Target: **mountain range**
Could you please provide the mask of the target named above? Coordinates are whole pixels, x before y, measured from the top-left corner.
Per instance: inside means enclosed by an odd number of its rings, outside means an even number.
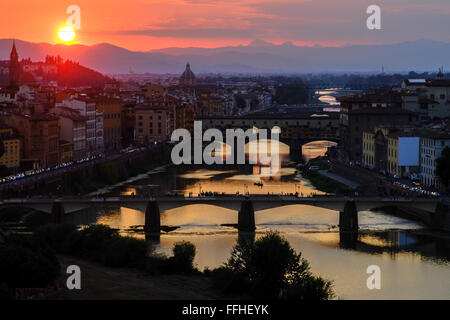
[[[274,44],[261,40],[256,40],[247,45],[233,46],[214,48],[167,48],[144,52],[132,51],[109,44],[104,43],[90,46],[77,44],[69,46],[61,44],[35,43],[16,40],[17,49],[21,58],[30,58],[34,61],[44,60],[46,55],[60,56],[65,59],[69,59],[106,74],[114,74],[127,73],[131,70],[136,73],[168,73],[179,74],[184,70],[186,63],[190,62],[193,71],[197,73],[320,73],[331,72],[380,72],[383,65],[386,72],[436,71],[440,66],[450,66],[450,43],[431,40],[421,40],[393,44],[375,45],[349,45],[338,47],[316,46],[297,46],[288,41],[282,44]],[[7,60],[12,46],[12,39],[0,39],[0,60]]]

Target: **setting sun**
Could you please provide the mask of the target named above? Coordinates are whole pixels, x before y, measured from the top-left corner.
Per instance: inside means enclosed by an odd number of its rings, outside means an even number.
[[[58,35],[61,41],[65,42],[69,42],[75,39],[75,32],[73,28],[69,26],[64,26],[66,27],[63,27],[59,30]]]

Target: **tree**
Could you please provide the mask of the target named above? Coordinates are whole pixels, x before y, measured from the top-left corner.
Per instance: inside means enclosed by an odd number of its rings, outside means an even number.
[[[446,147],[443,151],[441,157],[436,160],[436,175],[440,180],[445,187],[447,188],[449,187],[450,175],[450,148]]]
[[[334,295],[331,282],[312,275],[308,261],[302,258],[300,253],[296,253],[287,240],[279,235],[277,232],[268,232],[261,238],[254,243],[242,241],[239,241],[232,251],[232,255],[224,268],[219,269],[218,275],[223,277],[225,275],[230,279],[239,279],[241,283],[240,289],[244,288],[248,288],[250,295],[256,298],[273,299],[316,299],[323,300],[332,298]]]

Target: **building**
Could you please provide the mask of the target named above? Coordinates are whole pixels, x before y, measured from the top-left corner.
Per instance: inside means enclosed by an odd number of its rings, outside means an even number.
[[[122,101],[119,99],[99,99],[96,105],[97,111],[103,114],[103,136],[104,146],[106,151],[116,151],[121,149],[122,145]]]
[[[363,132],[363,155],[362,164],[368,168],[384,171],[392,176],[409,177],[414,173],[419,173],[420,166],[420,140],[415,127],[405,127],[401,128],[397,127],[377,127],[372,130]]]
[[[362,161],[363,165],[367,168],[371,168],[371,169],[375,168],[375,133],[372,131],[365,131],[363,134],[363,156]]]
[[[74,98],[63,101],[63,105],[69,108],[79,111],[81,115],[87,117],[86,126],[86,151],[88,155],[92,155],[96,154],[103,153],[104,149],[103,114],[96,109],[98,99],[91,98],[86,95],[80,95]]]
[[[146,145],[150,143],[168,141],[166,140],[170,139],[168,130],[169,126],[169,112],[165,106],[147,105],[138,105],[135,110],[136,110],[136,140],[140,143]]]
[[[225,115],[226,108],[226,104],[225,100],[221,97],[216,95],[202,95],[199,99],[199,116],[204,117],[220,117]]]
[[[5,166],[9,169],[16,170],[20,165],[20,161],[21,157],[20,156],[21,152],[20,143],[20,139],[18,135],[14,132],[13,128],[9,127],[0,127],[0,140],[3,145],[3,154],[0,158],[0,166]]]
[[[438,189],[442,186],[439,180],[436,176],[436,160],[440,158],[444,149],[448,146],[450,149],[450,132],[447,128],[447,130],[431,131],[425,132],[421,137],[420,143],[421,153],[421,161],[420,165],[421,181],[424,186],[430,187],[434,187]]]
[[[441,70],[436,79],[429,80],[423,79],[411,79],[405,80],[402,84],[402,90],[403,108],[419,113],[424,118],[436,119],[436,118],[440,119],[450,117],[450,79],[445,79]]]
[[[387,170],[390,175],[402,177],[411,177],[412,174],[418,174],[420,171],[420,139],[415,131],[404,130],[392,130],[388,136],[388,161]]]
[[[363,133],[369,131],[375,127],[385,126],[392,127],[408,125],[418,120],[419,116],[414,112],[402,108],[402,100],[400,95],[392,93],[386,93],[382,94],[371,94],[347,96],[339,99],[341,103],[340,124],[340,128],[341,144],[349,161],[354,161],[363,162]]]
[[[165,86],[163,86],[155,84],[145,84],[141,89],[144,95],[144,98],[147,99],[155,97],[165,97],[169,89]]]
[[[72,142],[64,140],[60,140],[60,162],[63,163],[69,163],[73,161],[74,161],[74,145]]]
[[[196,84],[196,79],[195,75],[192,71],[189,63],[187,63],[186,68],[182,75],[181,76],[179,81],[179,85],[183,87],[188,87],[195,86]]]
[[[122,144],[127,147],[135,141],[136,127],[136,119],[135,104],[131,103],[122,105],[122,114],[121,119],[122,123],[121,127],[122,129]]]
[[[18,53],[17,52],[15,44],[15,41],[13,41],[13,46],[10,54],[9,75],[9,88],[12,89],[18,89],[20,84],[21,70]]]
[[[35,114],[31,115],[18,113],[12,113],[8,120],[10,126],[14,127],[23,138],[23,152],[22,159],[25,160],[39,163],[40,167],[50,167],[58,164],[59,160],[59,145],[60,129],[58,121],[59,117],[49,114]]]
[[[58,116],[59,118],[58,122],[60,127],[60,139],[70,142],[73,146],[73,154],[72,156],[73,160],[78,160],[83,159],[86,155],[86,125],[88,118],[81,115],[80,111],[72,109],[65,107],[51,108],[51,112]]]
[[[177,107],[176,112],[176,122],[175,127],[176,129],[180,128],[188,130],[192,135],[194,131],[194,127],[195,109],[193,103],[189,103],[185,102],[187,103],[183,103]]]

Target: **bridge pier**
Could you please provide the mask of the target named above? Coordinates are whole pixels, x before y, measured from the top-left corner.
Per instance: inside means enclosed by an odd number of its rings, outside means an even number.
[[[344,211],[340,212],[339,219],[339,224],[340,230],[345,231],[351,231],[353,232],[358,231],[358,213],[355,201],[351,201],[347,201],[344,208]]]
[[[65,212],[63,204],[59,202],[53,202],[51,212],[53,218],[53,222],[56,224],[61,224],[63,223],[63,219]]]
[[[241,208],[238,215],[238,229],[239,231],[248,232],[253,232],[256,230],[255,221],[255,216],[254,209],[252,201],[247,199],[247,200],[242,201],[241,206]]]
[[[339,231],[340,241],[340,248],[347,249],[356,249],[356,246],[358,238],[358,232],[356,231],[349,231],[341,230]]]
[[[290,159],[295,162],[300,162],[302,159],[302,151],[303,141],[296,139],[291,139],[289,143],[290,153]]]
[[[437,205],[435,212],[431,215],[431,227],[442,231],[446,231],[450,232],[450,206],[449,204],[442,201],[440,201]]]
[[[159,234],[161,229],[160,218],[160,212],[158,203],[155,201],[150,201],[147,205],[145,213],[145,223],[144,230],[146,233],[155,234]]]

